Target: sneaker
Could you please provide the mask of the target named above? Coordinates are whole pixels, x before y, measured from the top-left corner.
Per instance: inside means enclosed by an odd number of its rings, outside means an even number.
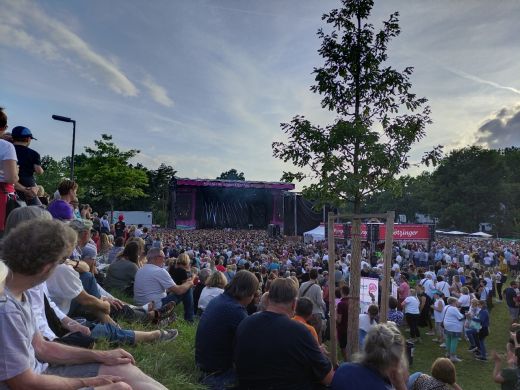
[[[468,351],[472,352],[478,349],[478,347],[476,346],[470,346],[468,349]]]
[[[426,332],[425,334],[429,336],[435,336],[435,333],[433,332]]]
[[[462,362],[462,359],[460,359],[456,356],[454,356],[450,358],[451,361],[455,363],[458,362]]]
[[[487,362],[487,358],[485,358],[479,355],[480,356],[476,356],[475,359],[479,361],[486,362]]]
[[[165,342],[173,340],[178,336],[178,330],[176,329],[170,329],[168,330],[160,330],[161,333],[159,338],[158,341],[163,342]]]
[[[446,344],[444,343],[443,343],[439,345],[441,348],[446,348]]]

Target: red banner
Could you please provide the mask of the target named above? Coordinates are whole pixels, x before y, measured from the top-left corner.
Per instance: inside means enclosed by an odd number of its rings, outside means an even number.
[[[429,240],[429,225],[405,224],[394,224],[393,241],[425,241]],[[344,239],[344,225],[336,223],[334,226],[334,237]],[[382,223],[379,227],[379,240],[384,241],[385,239],[386,225]],[[364,242],[367,237],[367,224],[361,224],[361,238]]]

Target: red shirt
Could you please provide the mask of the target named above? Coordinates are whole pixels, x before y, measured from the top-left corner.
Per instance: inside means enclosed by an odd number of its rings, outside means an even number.
[[[226,268],[222,265],[218,264],[220,265],[216,265],[216,267],[215,267],[217,271],[224,272],[226,272]]]
[[[343,297],[340,301],[337,306],[337,314],[342,316],[341,317],[341,322],[337,323],[336,326],[338,334],[342,334],[345,335],[347,334],[348,316],[348,312],[349,298],[347,297]]]

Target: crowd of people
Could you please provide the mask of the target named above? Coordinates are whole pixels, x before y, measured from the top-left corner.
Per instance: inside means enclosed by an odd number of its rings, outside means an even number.
[[[310,389],[324,387],[335,389],[458,389],[455,365],[459,362],[463,339],[478,362],[489,360],[486,341],[492,322],[491,312],[495,304],[506,304],[513,329],[505,357],[492,353],[495,364],[493,379],[505,389],[518,385],[517,355],[520,351],[518,275],[520,244],[495,240],[439,238],[428,249],[425,243],[393,243],[391,278],[395,293],[386,303],[372,294],[372,303],[359,316],[359,355],[347,356],[350,290],[349,281],[352,256],[348,243],[337,244],[334,258],[329,258],[326,242],[305,243],[299,240],[269,237],[265,231],[217,230],[184,231],[127,225],[122,214],[113,222],[108,214],[98,214],[77,199],[77,182],[64,179],[50,200],[39,195],[34,175],[42,172],[37,152],[27,150],[33,137],[30,130],[20,126],[13,129],[13,143],[0,139],[0,210],[1,249],[0,274],[0,388],[103,389],[159,389],[165,387],[138,369],[131,354],[123,349],[96,351],[95,341],[103,339],[118,345],[155,342],[174,342],[180,333],[170,325],[176,320],[175,307],[182,304],[184,321],[197,327],[194,352],[201,383],[213,389],[237,388],[252,389]],[[432,364],[431,373],[410,373],[405,344],[420,346],[425,334],[439,345],[439,358]],[[383,264],[381,252],[362,246],[361,275],[382,280]],[[344,362],[338,368],[332,365],[327,346],[329,330],[335,331]],[[120,327],[121,319],[128,323],[150,323],[156,330],[142,331]],[[335,296],[336,324],[330,324],[329,294]],[[7,116],[0,109],[0,133],[7,130]],[[24,198],[27,207],[7,207],[10,202]],[[329,285],[328,262],[334,262],[333,284]],[[381,305],[388,306],[388,318],[380,318]]]

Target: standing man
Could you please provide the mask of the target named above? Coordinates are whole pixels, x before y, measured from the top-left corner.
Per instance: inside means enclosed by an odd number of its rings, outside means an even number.
[[[266,310],[251,316],[242,321],[238,327],[236,337],[234,353],[234,361],[236,366],[240,387],[247,389],[267,389],[271,388],[309,390],[317,384],[330,385],[334,373],[330,362],[321,351],[318,344],[306,327],[297,321],[291,320],[296,306],[298,290],[293,281],[289,279],[279,278],[274,280],[270,287],[268,303]],[[268,340],[263,343],[258,340]]]
[[[309,271],[309,281],[302,283],[299,290],[299,297],[308,297],[313,303],[313,313],[308,323],[315,328],[321,345],[324,315],[326,309],[326,305],[323,299],[323,293],[321,288],[317,281],[318,277],[318,270],[314,268]]]
[[[58,343],[46,341],[37,329],[34,315],[25,291],[44,282],[53,272],[61,260],[72,250],[76,237],[75,233],[63,223],[57,221],[37,220],[19,226],[11,231],[3,241],[2,256],[10,270],[0,304],[0,322],[2,329],[0,336],[0,389],[24,389],[43,388],[60,390],[86,388],[114,384],[123,380],[134,389],[166,389],[162,385],[146,375],[137,368],[133,356],[121,349],[109,351],[98,351],[71,347]]]
[[[511,324],[517,321],[519,314],[519,308],[517,298],[517,293],[518,285],[516,281],[512,280],[510,283],[510,287],[506,288],[504,292],[506,303],[510,314]]]
[[[123,237],[124,239],[125,233],[126,225],[124,221],[124,217],[123,214],[119,214],[118,218],[118,222],[116,222],[114,226],[115,232],[115,236],[118,237]]]

